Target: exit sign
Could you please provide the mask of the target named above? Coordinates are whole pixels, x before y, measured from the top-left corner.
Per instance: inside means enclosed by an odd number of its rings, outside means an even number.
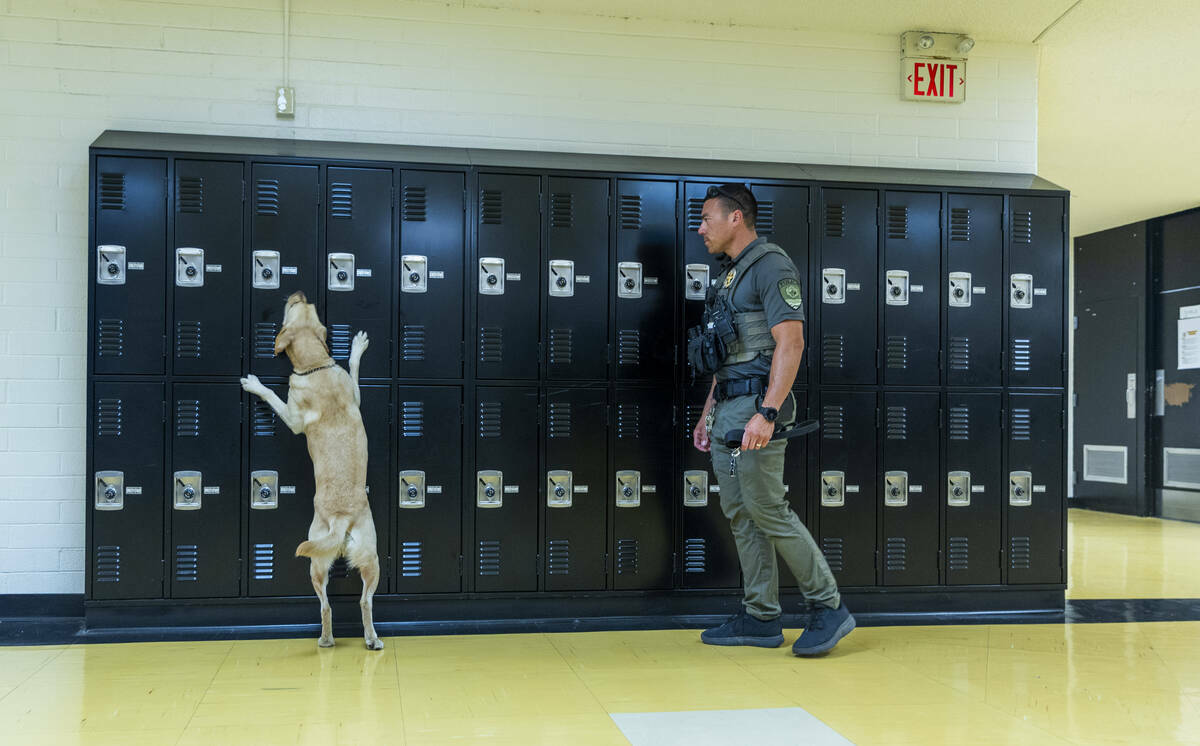
[[[942,60],[927,58],[902,58],[902,98],[911,100],[956,103],[962,103],[965,99],[966,60]]]

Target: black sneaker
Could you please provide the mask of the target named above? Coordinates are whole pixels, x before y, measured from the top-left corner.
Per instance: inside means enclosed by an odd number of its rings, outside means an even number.
[[[701,642],[712,645],[735,646],[743,645],[770,648],[776,648],[783,643],[782,622],[780,618],[763,621],[748,614],[744,608],[718,627],[704,630],[701,634]]]
[[[813,656],[827,653],[835,647],[838,641],[850,633],[857,626],[854,618],[842,602],[836,610],[819,604],[813,607],[803,632],[793,645],[792,652],[798,656]]]

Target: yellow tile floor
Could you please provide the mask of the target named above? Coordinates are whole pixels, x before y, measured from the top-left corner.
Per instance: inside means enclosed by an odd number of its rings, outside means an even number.
[[[856,744],[1200,744],[1200,622],[1106,624],[885,627],[858,629],[827,658],[795,659],[786,646],[775,650],[704,647],[694,631],[664,631],[387,638],[384,652],[368,652],[357,638],[342,638],[334,649],[318,649],[314,640],[0,647],[0,744],[470,744],[626,744],[610,713],[728,710],[801,707]],[[1166,596],[1200,595],[1182,567],[1200,544],[1200,527],[1072,511],[1072,593],[1127,598],[1162,588]],[[1137,544],[1120,564],[1112,562],[1110,545]],[[784,733],[775,743],[802,743]]]

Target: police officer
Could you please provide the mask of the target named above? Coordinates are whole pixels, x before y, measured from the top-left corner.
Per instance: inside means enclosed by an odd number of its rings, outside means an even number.
[[[828,564],[806,528],[786,501],[783,480],[786,440],[770,440],[778,427],[793,425],[797,417],[796,399],[791,391],[804,348],[802,297],[798,271],[788,255],[756,233],[757,200],[743,184],[727,184],[707,190],[699,231],[709,254],[720,257],[721,267],[706,304],[705,322],[724,319],[729,334],[719,341],[708,328],[710,357],[719,359],[702,416],[693,433],[694,447],[711,455],[720,487],[721,507],[731,525],[743,571],[744,589],[743,608],[720,626],[703,631],[700,639],[707,644],[776,647],[783,643],[776,552],[782,556],[797,579],[809,607],[809,619],[792,652],[802,656],[824,654],[855,627],[855,621],[843,603]],[[739,453],[725,446],[725,433],[744,427]]]

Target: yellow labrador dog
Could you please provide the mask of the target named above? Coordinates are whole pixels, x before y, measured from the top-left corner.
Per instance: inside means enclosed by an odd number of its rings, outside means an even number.
[[[326,329],[321,323],[314,307],[299,290],[287,299],[282,327],[275,340],[275,354],[286,352],[295,372],[289,377],[288,402],[284,402],[253,375],[241,379],[242,388],[266,401],[292,433],[305,434],[315,476],[314,517],[306,540],[298,545],[295,555],[310,557],[310,576],[321,605],[321,647],[333,646],[331,610],[326,591],[329,568],[338,557],[345,557],[351,566],[358,568],[364,587],[360,602],[366,647],[375,651],[384,648],[373,627],[372,604],[380,573],[376,544],[376,533],[366,491],[367,441],[361,417],[358,377],[361,358],[368,346],[368,336],[360,330],[353,340],[349,362],[349,374],[333,362],[326,344]]]

